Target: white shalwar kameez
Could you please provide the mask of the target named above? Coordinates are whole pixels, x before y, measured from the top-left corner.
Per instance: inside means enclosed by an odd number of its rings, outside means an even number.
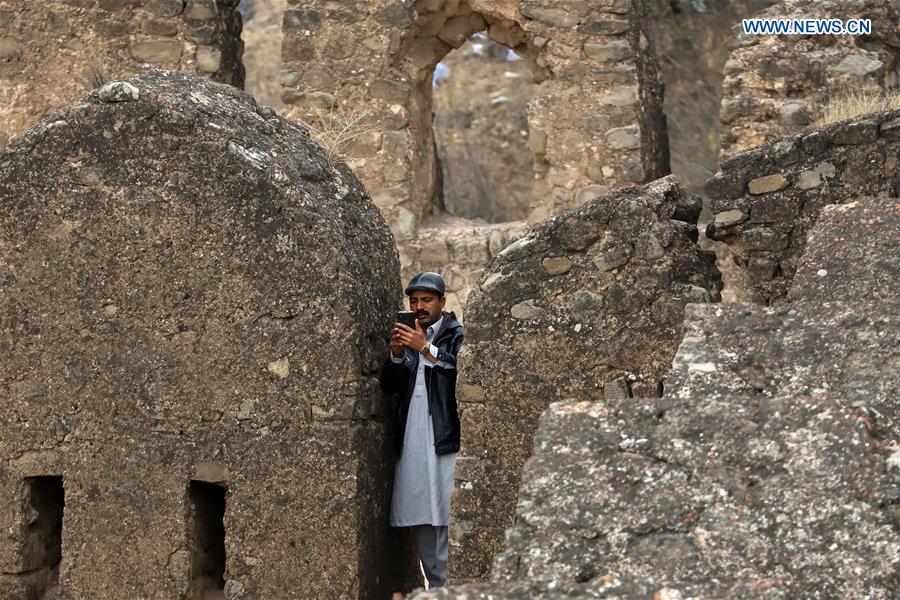
[[[432,419],[429,411],[426,386],[427,369],[432,368],[432,363],[420,355],[406,424],[401,454],[396,466],[389,524],[394,527],[432,526],[434,531],[416,527],[417,546],[432,587],[443,584],[446,579],[447,545],[446,538],[450,515],[450,501],[454,480],[454,470],[457,453],[438,456],[435,451]],[[429,551],[423,551],[423,536],[436,536],[436,541],[427,544],[436,546],[436,556],[429,556]],[[407,347],[402,358],[391,358],[396,363],[404,362],[408,365],[417,359],[415,353]],[[443,317],[428,329],[426,339],[430,342],[442,323]],[[434,579],[429,571],[429,562],[436,562],[438,571],[444,571]],[[430,353],[436,357],[439,350],[432,344]],[[453,368],[445,363],[437,362],[437,366]]]

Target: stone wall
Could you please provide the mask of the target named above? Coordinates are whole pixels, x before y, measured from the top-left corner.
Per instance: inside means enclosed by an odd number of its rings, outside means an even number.
[[[420,229],[416,238],[400,245],[401,280],[404,286],[415,273],[426,271],[437,271],[444,276],[447,288],[446,310],[455,312],[459,319],[463,317],[468,296],[482,276],[485,266],[508,244],[518,239],[526,229],[525,222],[517,222],[487,225],[458,219],[444,218]]]
[[[13,136],[97,86],[98,72],[114,78],[139,71],[151,65],[180,69],[241,87],[245,76],[241,63],[240,16],[236,11],[237,0],[52,0],[46,1],[0,0],[0,149]]]
[[[283,72],[285,115],[314,121],[317,113],[364,106],[378,132],[362,137],[349,150],[355,171],[365,183],[400,241],[413,238],[418,222],[439,211],[439,182],[432,125],[432,76],[435,65],[453,48],[460,47],[471,34],[486,30],[488,37],[528,57],[540,86],[528,115],[529,141],[537,173],[546,191],[529,218],[535,222],[562,208],[578,205],[604,189],[623,184],[653,180],[669,171],[661,92],[651,40],[644,33],[646,0],[601,0],[554,2],[539,0],[419,0],[414,3],[380,0],[368,3],[365,10],[324,0],[290,0],[284,19]]]
[[[900,490],[900,425],[896,390],[900,384],[900,256],[896,232],[900,226],[900,200],[880,197],[827,208],[814,230],[787,305],[777,307],[688,305],[684,335],[661,399],[588,402],[589,392],[551,405],[542,418],[524,474],[514,521],[490,582],[416,594],[414,600],[639,597],[668,598],[893,598],[900,569]]]
[[[734,27],[743,18],[751,17],[777,0],[719,0],[715,2],[699,2],[694,0],[651,1],[651,29],[659,59],[660,75],[665,85],[665,112],[667,119],[672,171],[685,189],[693,193],[702,193],[703,184],[717,169],[720,143],[718,123],[709,117],[718,113],[722,98],[723,67],[731,52],[729,45],[734,36]]]
[[[823,107],[828,100],[850,91],[871,96],[900,86],[897,60],[900,55],[900,8],[890,0],[783,0],[756,16],[764,18],[833,19],[867,18],[872,20],[872,35],[853,36],[829,35],[745,35],[737,29],[730,57],[725,64],[720,117],[722,123],[720,156],[723,160],[771,139],[800,132],[819,118]]]
[[[865,195],[900,195],[900,110],[857,118],[768,142],[757,148],[743,152],[722,163],[720,171],[705,184],[715,216],[707,231],[709,238],[727,241],[739,266],[746,269],[748,290],[754,302],[774,304],[783,301],[795,273],[809,233],[824,205],[841,203]]]
[[[203,511],[188,500],[189,481],[204,482],[224,490],[224,589],[203,597],[278,598],[290,589],[303,598],[379,598],[408,586],[413,562],[387,527],[392,461],[388,413],[377,381],[398,296],[399,266],[389,228],[348,168],[333,169],[303,131],[232,86],[215,84],[178,72],[154,71],[107,85],[17,137],[0,156],[0,450],[0,508],[5,534],[0,545],[0,595],[6,598],[38,597],[42,591],[36,575],[56,568],[58,598],[198,598],[206,574],[197,566],[205,553],[192,516]],[[46,565],[34,544],[35,514],[27,500],[30,477],[61,476],[65,494],[60,564]]]
[[[559,214],[537,226],[497,255],[488,267],[467,304],[466,341],[459,359],[461,377],[457,393],[464,436],[456,476],[459,489],[454,498],[451,526],[451,578],[456,581],[486,578],[493,558],[500,549],[504,529],[511,524],[521,468],[527,458],[540,413],[553,401],[575,397],[600,401],[659,395],[677,346],[686,302],[718,301],[719,279],[712,256],[696,247],[700,200],[681,191],[672,176],[639,188],[625,188]]]

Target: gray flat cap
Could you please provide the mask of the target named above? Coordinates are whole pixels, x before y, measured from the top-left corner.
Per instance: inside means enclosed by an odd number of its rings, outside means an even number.
[[[424,291],[437,293],[442,298],[445,294],[445,283],[442,277],[438,273],[430,272],[423,272],[415,275],[411,278],[405,292],[406,295],[410,295],[414,291]]]

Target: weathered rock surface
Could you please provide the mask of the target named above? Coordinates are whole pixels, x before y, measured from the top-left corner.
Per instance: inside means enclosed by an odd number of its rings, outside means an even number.
[[[897,301],[897,199],[866,198],[826,208],[810,237],[791,295],[792,303],[772,308],[749,305],[688,305],[683,335],[661,398],[588,401],[589,392],[551,405],[541,418],[531,457],[525,465],[514,521],[489,582],[416,595],[416,600],[479,598],[796,598],[893,598],[900,579],[900,461],[897,392],[900,387],[900,305]],[[829,287],[812,279],[831,276]]]
[[[451,530],[451,576],[456,580],[485,578],[493,556],[499,551],[504,528],[511,524],[520,470],[528,455],[538,417],[551,401],[575,397],[604,401],[634,396],[658,396],[679,341],[685,303],[717,300],[720,281],[711,255],[697,248],[696,220],[700,209],[696,199],[682,192],[671,176],[639,188],[626,188],[546,220],[495,256],[467,304],[467,339],[460,357],[460,383],[457,391],[464,437],[457,472],[459,490],[455,497]]]
[[[900,196],[900,109],[865,116],[771,141],[723,162],[718,173],[706,183],[706,187],[716,218],[707,228],[708,237],[728,243],[737,262],[745,271],[751,301],[766,304],[777,304],[784,301],[800,262],[810,232],[825,205],[846,203],[867,196]]]
[[[800,132],[819,117],[827,101],[850,90],[861,95],[876,96],[895,87],[897,79],[896,63],[900,46],[900,8],[890,0],[782,0],[757,15],[743,14],[744,18],[752,16],[771,19],[871,19],[872,32],[865,35],[752,35],[742,33],[737,25],[731,47],[732,51],[725,64],[720,114],[722,126],[720,155],[723,160],[772,139]]]
[[[516,516],[494,576],[517,583],[492,586],[502,591],[497,597],[525,597],[522,581],[542,581],[545,598],[555,586],[576,590],[570,597],[685,597],[744,597],[758,590],[770,597],[854,597],[891,598],[900,566],[900,541],[889,509],[900,499],[900,472],[895,456],[868,433],[865,413],[838,397],[780,396],[772,398],[696,395],[689,400],[629,400],[616,404],[592,402],[561,402],[550,405],[534,440],[534,456],[526,463]],[[433,598],[461,598],[480,588],[465,588]],[[620,591],[613,585],[632,584]],[[588,582],[580,591],[573,584]]]
[[[835,393],[866,410],[878,435],[892,442],[900,439],[900,317],[897,287],[900,280],[900,256],[896,232],[900,223],[900,202],[893,198],[866,198],[853,202],[825,207],[812,231],[788,298],[794,302],[774,308],[744,306],[690,307],[683,340],[666,385],[670,393],[684,399],[699,395],[740,393],[767,396],[788,393],[818,396]]]
[[[376,378],[399,294],[397,257],[388,227],[348,168],[333,169],[302,129],[260,108],[241,91],[176,72],[156,72],[134,76],[105,95],[95,92],[14,139],[0,158],[0,435],[2,514],[6,529],[0,547],[3,586],[29,588],[28,574],[38,567],[32,552],[34,515],[27,503],[28,476],[62,476],[66,490],[59,592],[70,598],[178,598],[203,582],[194,558],[200,553],[187,492],[190,479],[227,486],[225,510],[225,598],[277,598],[290,589],[305,598],[375,598],[404,587],[406,560],[387,527],[390,480],[389,430]]]
[[[900,440],[900,398],[897,394],[900,384],[900,306],[896,303],[828,302],[811,301],[768,308],[744,305],[689,306],[683,340],[666,383],[667,394],[686,401],[691,398],[736,395],[770,396],[795,394],[813,397],[835,395],[853,403],[867,413],[881,437]]]
[[[834,301],[874,303],[883,302],[886,307],[897,304],[900,276],[900,201],[894,198],[867,198],[841,205],[825,206],[815,226],[810,233],[804,254],[788,295],[789,300]]]
[[[107,0],[61,0],[50,2],[5,1],[0,2],[0,149],[7,140],[83,94],[86,88],[99,87],[99,75],[116,78],[152,67],[176,68],[242,87],[245,73],[242,64],[241,22],[236,0]]]
[[[411,595],[409,600],[546,600],[567,599],[571,600],[612,599],[626,600],[631,599],[678,600],[685,598],[700,598],[714,600],[737,599],[750,597],[762,599],[787,598],[783,592],[760,585],[713,582],[705,583],[663,583],[654,581],[650,578],[629,576],[607,576],[599,580],[581,584],[572,582],[550,581],[500,581],[454,586]]]

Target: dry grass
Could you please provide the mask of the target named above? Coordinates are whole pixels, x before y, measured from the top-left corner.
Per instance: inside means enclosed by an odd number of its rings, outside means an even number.
[[[350,145],[359,138],[374,132],[379,131],[379,127],[371,122],[370,117],[366,112],[359,109],[348,111],[340,107],[325,111],[320,111],[313,114],[312,118],[300,119],[300,124],[308,130],[311,138],[321,146],[328,160],[331,165],[345,161],[349,158],[347,151]]]
[[[896,108],[900,108],[900,91],[893,91],[885,94],[875,95],[853,90],[849,90],[844,93],[833,97],[825,106],[820,117],[816,122],[815,126],[820,126],[841,121],[868,114]]]
[[[78,81],[83,85],[86,91],[91,91],[101,87],[110,81],[110,78],[102,65],[98,62],[93,62],[82,71],[78,77]]]

